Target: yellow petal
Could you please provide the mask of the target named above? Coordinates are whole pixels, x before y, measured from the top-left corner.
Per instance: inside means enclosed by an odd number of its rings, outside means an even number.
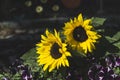
[[[41,38],[44,40],[46,40],[46,37],[43,35],[41,35]]]
[[[91,19],[87,19],[85,20],[83,25],[85,26],[89,25],[89,24],[91,21]]]
[[[67,59],[65,59],[66,66],[70,67],[69,66],[69,63]]]
[[[90,52],[92,52],[92,47],[90,42],[87,42],[88,50]]]
[[[73,21],[74,20],[70,19],[70,23],[73,23]]]
[[[66,57],[67,56],[71,56],[71,53],[69,52],[65,52]]]
[[[57,60],[55,60],[53,64],[50,66],[49,71],[50,73],[54,68],[55,70],[55,68],[57,65]]]
[[[52,59],[50,60],[46,60],[48,61],[50,61],[46,63],[43,68],[44,72],[48,67],[49,66],[55,61]]]
[[[63,59],[61,61],[63,66],[65,67],[65,63]]]
[[[57,63],[57,68],[58,70],[60,66],[61,68],[62,62],[62,58],[60,58]]]
[[[50,65],[46,64],[45,64],[43,68],[44,72],[48,67]]]
[[[82,24],[83,24],[83,19],[82,14],[79,14],[78,17],[79,22]]]

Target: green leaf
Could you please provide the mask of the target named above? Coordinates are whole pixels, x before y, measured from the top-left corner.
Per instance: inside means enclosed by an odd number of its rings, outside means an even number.
[[[28,60],[32,58],[36,58],[37,54],[36,55],[36,50],[37,49],[33,48],[32,49],[25,53],[21,58],[21,59],[26,60]]]
[[[41,67],[38,65],[37,60],[37,56],[38,56],[36,52],[36,48],[33,48],[27,52],[22,56],[21,55],[21,59],[25,60],[24,61],[24,65],[27,65],[32,68],[32,72],[33,70],[34,72],[39,70]]]
[[[45,73],[42,68],[42,66],[38,65],[37,60],[38,54],[36,52],[36,48],[33,48],[31,49],[27,52],[23,54],[25,55],[21,56],[21,59],[25,60],[24,61],[24,65],[28,65],[31,70],[33,77],[41,78],[45,77]],[[36,73],[40,73],[38,74],[36,76]]]
[[[120,67],[117,67],[113,68],[113,69],[115,73],[115,74],[120,75]]]
[[[20,80],[21,79],[21,75],[18,73],[16,73],[16,74],[12,76],[12,80]]]
[[[118,32],[111,38],[118,40],[120,40],[120,32]]]
[[[0,74],[0,79],[1,79],[5,76],[3,74]]]
[[[118,50],[117,54],[120,55],[120,32],[117,32],[113,37],[107,36],[104,37],[111,43],[109,44],[111,44],[117,47],[119,51]]]
[[[103,25],[106,19],[104,18],[94,17],[90,18],[92,19],[92,25],[96,27]]]
[[[111,43],[115,45],[119,48],[120,48],[120,32],[117,32],[113,37],[107,36],[106,37],[107,40]]]
[[[33,48],[32,49],[25,53],[23,54],[25,55],[21,56],[21,59],[24,60],[24,65],[29,65],[30,67],[34,67],[33,69],[37,69],[35,67],[38,66],[37,64],[37,60],[35,59],[37,59],[37,55],[36,50],[37,49]]]

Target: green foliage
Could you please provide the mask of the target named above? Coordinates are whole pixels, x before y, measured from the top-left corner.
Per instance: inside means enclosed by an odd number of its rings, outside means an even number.
[[[95,27],[102,26],[106,20],[105,18],[94,17],[90,18],[92,19],[92,25]]]
[[[24,60],[24,65],[28,65],[31,69],[32,75],[36,75],[34,76],[33,77],[41,78],[45,77],[43,76],[45,75],[43,69],[42,71],[42,66],[39,66],[37,62],[37,56],[36,49],[34,48],[30,50],[24,54],[24,55],[20,58]]]
[[[104,37],[109,41],[109,43],[114,46],[115,46],[117,51],[116,52],[119,56],[120,54],[120,32],[116,32],[116,35],[115,33],[113,37],[107,36]],[[112,49],[112,48],[111,47],[111,49]]]
[[[113,69],[116,74],[120,76],[120,67],[117,67]]]
[[[12,80],[20,80],[21,78],[19,73],[17,73],[14,75],[9,72],[4,72],[0,74],[0,80],[3,80],[3,78],[8,78]]]

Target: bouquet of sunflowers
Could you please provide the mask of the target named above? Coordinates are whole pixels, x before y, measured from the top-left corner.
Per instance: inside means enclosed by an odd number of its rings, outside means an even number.
[[[113,35],[111,36],[113,37],[106,35],[106,30],[107,30],[104,26],[104,22],[107,20],[104,18],[93,17],[89,19],[83,17],[82,14],[80,14],[76,17],[65,23],[64,27],[60,30],[59,31],[55,29],[50,31],[48,27],[45,32],[45,33],[41,35],[41,40],[36,44],[36,48],[34,48],[29,51],[22,56],[21,56],[20,60],[16,60],[14,64],[9,68],[12,69],[14,65],[15,72],[14,76],[11,77],[11,79],[18,80],[120,80],[120,32],[118,31]],[[5,76],[3,80],[4,80],[8,79]],[[3,75],[1,75],[2,77],[3,79]]]

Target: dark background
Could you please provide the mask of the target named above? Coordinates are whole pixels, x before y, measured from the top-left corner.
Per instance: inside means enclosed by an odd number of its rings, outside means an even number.
[[[18,1],[14,0],[0,0],[0,18],[1,22],[3,20],[15,20],[32,19],[43,18],[54,17],[52,16],[57,15],[57,17],[75,16],[73,15],[77,14],[81,12],[85,14],[83,15],[93,15],[91,16],[98,14],[101,9],[99,8],[102,8],[106,14],[106,15],[110,14],[111,15],[119,15],[120,13],[120,8],[119,10],[120,5],[119,7],[120,1],[118,0],[113,1],[115,0],[58,0],[60,1],[56,0],[16,0]],[[37,6],[41,6],[43,7],[43,11],[41,13],[37,13],[35,10]],[[52,8],[54,5],[58,5],[59,6],[59,10],[57,11],[53,11]],[[27,7],[26,2],[29,1],[33,4],[29,7]],[[46,3],[42,3],[41,1],[47,1]],[[80,3],[77,3],[78,2]]]
[[[108,19],[106,25],[109,29],[111,26],[115,28],[113,29],[119,30],[120,24],[120,8],[119,10],[120,4],[119,6],[120,2],[119,0],[0,0],[0,62],[5,61],[5,63],[9,63],[14,60],[14,59],[19,57],[30,49],[34,47],[37,42],[40,41],[40,34],[44,33],[45,29],[47,28],[51,29],[55,28],[59,30],[60,28],[64,26],[64,22],[68,21],[71,18],[78,15],[79,13],[83,13],[83,16],[87,16],[89,17],[93,16],[104,17]],[[43,11],[41,12],[36,12],[36,10],[35,10],[37,6],[41,6],[43,9]],[[55,6],[56,4],[59,8],[57,11],[53,10],[52,7]],[[31,6],[27,6],[26,3],[27,2],[31,2],[32,4]],[[113,18],[116,22],[112,22]],[[41,1],[46,1],[45,3]]]

